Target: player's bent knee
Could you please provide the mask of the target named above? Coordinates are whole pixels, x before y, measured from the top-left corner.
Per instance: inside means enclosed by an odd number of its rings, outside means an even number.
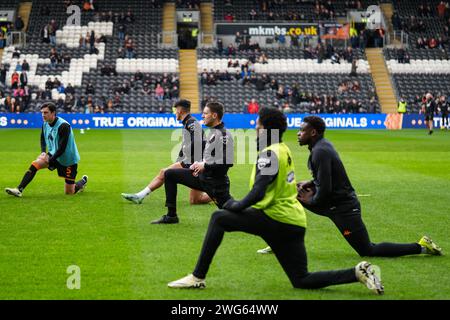
[[[40,169],[44,168],[45,162],[41,161],[33,161],[32,164],[32,166],[36,168],[36,170],[40,170]]]
[[[202,201],[202,196],[196,195],[190,195],[190,196],[189,200],[191,205],[195,205],[204,203]]]
[[[373,245],[372,247],[360,249],[357,250],[358,255],[362,258],[365,257],[370,257],[374,256],[374,254]]]
[[[212,214],[211,218],[211,222],[217,224],[224,224],[224,223],[230,216],[233,213],[227,210],[223,209],[219,209]]]
[[[171,169],[167,170],[164,170],[163,177],[164,180],[171,179],[173,176],[173,170],[169,170]]]

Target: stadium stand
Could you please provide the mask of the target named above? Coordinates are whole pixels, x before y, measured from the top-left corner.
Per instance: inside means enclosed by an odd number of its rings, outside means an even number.
[[[27,31],[27,46],[18,48],[6,47],[0,60],[5,73],[5,87],[0,88],[1,98],[0,110],[7,110],[6,97],[17,98],[27,105],[23,112],[36,112],[43,101],[50,98],[56,101],[61,109],[77,112],[94,112],[94,110],[78,105],[65,109],[65,96],[58,87],[49,88],[48,79],[61,81],[65,87],[70,83],[74,90],[72,99],[78,103],[91,99],[93,106],[98,105],[108,112],[171,112],[171,105],[180,93],[180,85],[179,50],[166,45],[161,32],[164,17],[163,8],[166,2],[174,3],[177,9],[200,10],[202,22],[208,20],[206,15],[214,16],[214,23],[223,22],[226,14],[230,13],[236,22],[279,22],[302,21],[306,22],[333,21],[344,18],[348,9],[363,9],[379,1],[321,1],[295,0],[273,1],[238,1],[222,0],[206,1],[186,0],[164,1],[144,1],[140,0],[118,1],[94,0],[95,10],[81,9],[81,26],[65,25],[70,14],[66,12],[68,4],[82,4],[82,1],[63,1],[42,0],[33,2]],[[218,51],[216,37],[214,43],[197,48],[196,54],[200,101],[213,98],[232,101],[231,112],[245,112],[245,104],[253,98],[265,105],[289,103],[292,112],[382,112],[377,93],[378,75],[375,79],[364,47],[353,45],[351,59],[347,57],[342,43],[336,43],[331,52],[326,48],[323,58],[319,58],[319,53],[316,46],[274,45],[266,43],[256,50],[235,47],[231,56],[226,47]],[[392,23],[395,29],[407,32],[409,41],[404,48],[383,48],[383,54],[397,97],[406,94],[409,102],[425,92],[444,93],[450,68],[447,51],[449,38],[449,9],[442,10],[441,1],[413,1],[391,1],[395,14]],[[286,88],[285,98],[280,98],[270,89],[256,90],[255,82],[264,75],[275,79]],[[20,77],[24,60],[28,62],[26,96],[21,98],[12,82],[12,78]],[[236,74],[249,60],[256,62],[249,65],[255,77],[248,79],[251,85],[242,85]],[[20,0],[1,0],[1,8],[18,9]],[[328,105],[330,100],[339,102],[339,108],[315,108],[319,104]],[[155,87],[165,79],[162,98],[155,95]],[[352,58],[357,58],[357,75],[350,76]],[[351,90],[341,92],[343,87],[352,87],[353,81],[357,81],[358,93]],[[204,82],[204,73],[214,78],[215,84]],[[292,99],[288,93],[294,88],[301,98]],[[53,40],[46,36],[50,25],[55,31]],[[438,41],[434,49],[427,46],[433,36]],[[419,38],[426,38],[425,46],[417,47]],[[359,108],[346,107],[354,98]],[[93,30],[96,40],[90,45],[89,36]],[[340,59],[339,63],[331,59],[334,51]],[[116,108],[105,108],[110,100]],[[85,91],[89,83],[94,89]],[[212,5],[205,11],[205,3]],[[251,45],[261,40],[256,38]],[[257,14],[251,15],[252,8]]]
[[[93,106],[98,105],[109,112],[171,112],[171,106],[179,91],[178,70],[178,54],[176,49],[164,49],[158,46],[159,37],[158,32],[162,24],[161,3],[157,1],[151,1],[151,11],[148,3],[135,0],[124,2],[95,0],[95,10],[81,10],[81,26],[65,25],[69,15],[65,11],[70,2],[42,0],[33,2],[30,17],[30,25],[27,32],[27,46],[16,51],[13,47],[7,47],[2,57],[2,63],[8,70],[6,77],[6,87],[2,94],[14,97],[16,88],[11,88],[11,77],[15,71],[22,74],[19,66],[25,59],[29,64],[27,93],[29,97],[16,97],[27,104],[26,112],[37,112],[41,103],[50,97],[58,102],[60,109],[64,109],[66,94],[55,94],[56,87],[46,91],[46,83],[48,79],[58,79],[65,87],[70,83],[74,88],[73,101],[81,102],[89,97],[93,102]],[[172,74],[176,80],[163,83],[165,91],[161,99],[154,94],[154,86],[164,78],[172,79]],[[77,112],[94,112],[94,108],[75,105],[65,109]],[[43,31],[50,34],[49,30],[50,26],[56,30],[54,40],[56,45],[52,45],[52,39],[46,41]],[[132,86],[132,90],[118,90],[119,94],[115,94],[118,83]],[[92,83],[95,93],[84,96],[87,83]],[[145,76],[145,80],[134,80],[134,75],[141,71]],[[133,47],[133,57],[128,57],[127,40]],[[113,100],[116,108],[105,108],[108,100]],[[91,46],[88,38],[94,31],[95,39]],[[149,92],[144,92],[144,81],[149,88]],[[55,58],[52,62],[52,48],[55,48]],[[118,35],[120,30],[124,33],[122,39]]]
[[[392,24],[395,30],[404,32],[407,36],[407,42],[399,48],[387,48],[383,49],[387,67],[391,75],[398,97],[403,96],[408,103],[408,112],[419,113],[422,105],[422,97],[429,92],[436,98],[449,95],[449,85],[450,61],[448,57],[449,43],[450,12],[448,2],[437,0],[425,1],[414,0],[410,1],[392,1],[395,10],[392,19]]]

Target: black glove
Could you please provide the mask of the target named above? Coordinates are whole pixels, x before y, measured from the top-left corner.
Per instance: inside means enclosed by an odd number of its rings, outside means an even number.
[[[240,201],[237,201],[232,198],[228,199],[223,205],[223,208],[227,210],[237,212],[237,211],[241,211],[245,208],[244,207]]]

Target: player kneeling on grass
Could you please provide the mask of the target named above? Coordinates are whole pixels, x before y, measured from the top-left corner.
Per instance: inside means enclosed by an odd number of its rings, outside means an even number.
[[[65,179],[65,194],[74,194],[84,189],[89,179],[85,174],[80,181],[75,182],[78,163],[80,159],[72,130],[68,122],[61,118],[56,116],[56,106],[52,103],[44,103],[41,107],[41,112],[44,122],[41,133],[41,153],[26,172],[21,182],[17,188],[6,188],[5,191],[9,194],[20,198],[24,189],[33,179],[38,170],[47,168],[51,170],[57,169],[58,176]],[[45,152],[48,147],[48,153]]]
[[[323,119],[317,116],[309,116],[304,118],[300,129],[297,134],[300,146],[308,146],[310,153],[308,161],[308,167],[312,172],[313,180],[300,182],[297,186],[298,198],[302,206],[314,213],[330,218],[346,240],[360,256],[395,257],[418,254],[442,255],[442,250],[429,236],[424,236],[416,243],[392,243],[388,242],[372,243],[361,215],[361,205],[340,158],[334,146],[324,136],[326,125]],[[272,249],[269,247],[256,251],[260,253],[271,253]]]
[[[339,270],[316,272],[308,272],[307,263],[307,257],[304,241],[306,229],[306,214],[301,204],[297,200],[297,190],[295,178],[293,157],[288,146],[281,141],[282,136],[287,127],[286,117],[280,110],[264,108],[260,110],[258,119],[256,124],[258,152],[258,157],[250,178],[250,186],[251,190],[242,200],[237,201],[232,198],[225,202],[222,209],[217,211],[212,215],[197,264],[192,274],[168,284],[172,288],[200,288],[205,287],[205,278],[213,258],[226,232],[240,231],[259,236],[269,244],[292,284],[296,288],[314,289],[326,287],[332,285],[360,282],[377,294],[381,294],[385,291],[375,271],[376,267],[365,261],[360,262],[355,267]]]
[[[164,179],[165,172],[169,169],[177,169],[188,168],[196,161],[201,161],[205,144],[205,137],[201,125],[190,113],[191,102],[188,100],[183,99],[176,102],[174,106],[175,108],[176,120],[182,121],[183,127],[182,144],[177,161],[169,166],[169,168],[161,169],[159,174],[151,181],[147,187],[137,193],[123,193],[121,194],[123,198],[136,204],[141,204],[146,196],[150,195],[150,193],[161,187],[164,183],[165,177]],[[190,194],[190,204],[203,204],[211,202],[212,200],[205,192],[194,189],[191,189]]]

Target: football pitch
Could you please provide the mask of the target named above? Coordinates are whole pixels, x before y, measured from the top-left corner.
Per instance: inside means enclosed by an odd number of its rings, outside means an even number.
[[[341,285],[318,290],[293,289],[287,277],[273,255],[260,255],[255,252],[266,245],[261,238],[241,233],[227,233],[211,265],[205,290],[177,290],[168,288],[167,283],[191,273],[195,265],[214,205],[190,206],[188,200],[188,189],[179,186],[178,211],[181,222],[177,225],[151,225],[150,221],[165,213],[163,188],[153,192],[140,206],[124,201],[119,193],[141,191],[161,168],[171,163],[171,153],[177,142],[171,142],[172,130],[90,130],[83,134],[74,130],[81,159],[78,169],[78,179],[85,173],[90,177],[85,192],[72,196],[64,196],[64,181],[48,170],[39,172],[20,198],[10,197],[2,190],[6,187],[16,187],[30,164],[40,152],[40,130],[1,129],[0,137],[0,299],[242,299],[302,300],[307,299],[351,300],[358,299],[450,299],[450,168],[450,132],[436,130],[431,137],[424,130],[381,131],[369,130],[341,130],[327,131],[326,136],[338,150],[354,187],[360,196],[363,218],[373,242],[415,242],[426,233],[443,248],[444,256],[438,257],[424,255],[395,258],[360,258],[346,242],[329,219],[307,212],[308,225],[306,243],[310,271],[348,268],[365,259],[380,267],[385,290],[385,296],[376,296],[360,284]],[[306,147],[298,147],[295,129],[285,133],[285,141],[294,153],[297,181],[311,178],[305,163],[309,153]],[[239,164],[230,169],[231,194],[239,200],[247,193],[251,164]],[[69,266],[79,267],[80,288],[71,290],[67,285]]]

